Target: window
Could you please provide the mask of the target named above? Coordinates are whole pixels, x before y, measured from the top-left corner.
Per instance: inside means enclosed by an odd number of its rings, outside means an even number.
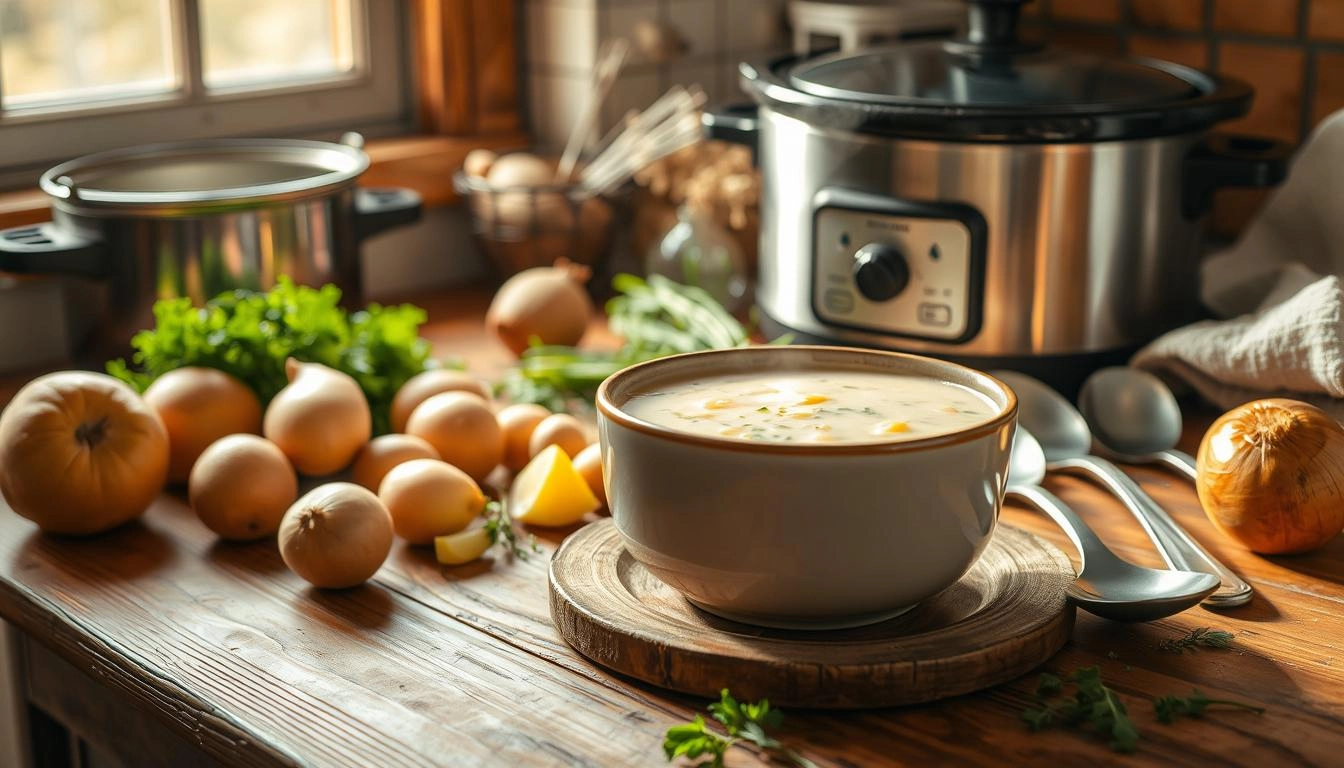
[[[389,0],[0,0],[0,188],[32,183],[38,173],[57,162],[101,149],[160,141],[247,135],[334,135],[349,129],[380,136],[404,130],[408,121],[400,3]]]

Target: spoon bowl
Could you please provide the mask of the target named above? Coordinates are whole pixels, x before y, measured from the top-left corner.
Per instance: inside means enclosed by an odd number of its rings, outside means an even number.
[[[1136,369],[1116,366],[1098,370],[1086,380],[1079,394],[1079,410],[1101,446],[1113,457],[1126,463],[1160,463],[1168,466],[1193,480],[1195,476],[1194,459],[1187,454],[1173,450],[1180,440],[1183,424],[1180,407],[1171,391],[1162,380],[1150,373]]]
[[[1219,587],[1219,579],[1211,574],[1189,571],[1161,570],[1137,566],[1116,556],[1077,514],[1039,485],[1045,476],[1047,461],[1041,446],[1027,430],[1019,426],[1015,434],[1009,463],[1008,493],[1025,500],[1052,518],[1070,538],[1079,552],[1081,565],[1076,581],[1068,588],[1069,597],[1083,609],[1108,619],[1120,621],[1149,621],[1179,613],[1198,603]]]
[[[1098,481],[1120,499],[1142,526],[1167,564],[1173,569],[1216,574],[1221,581],[1221,587],[1208,598],[1209,607],[1234,607],[1248,602],[1254,596],[1252,587],[1215,558],[1196,541],[1132,479],[1107,460],[1091,455],[1092,434],[1084,417],[1067,399],[1041,381],[1016,372],[1002,371],[992,374],[1015,390],[1019,405],[1019,429],[1026,428],[1038,437],[1048,468],[1085,475]]]

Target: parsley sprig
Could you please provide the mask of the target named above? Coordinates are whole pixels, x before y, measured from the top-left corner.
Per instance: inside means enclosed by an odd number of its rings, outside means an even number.
[[[784,763],[801,768],[816,768],[813,762],[769,734],[767,730],[778,728],[782,723],[784,713],[772,707],[766,698],[756,702],[738,702],[727,689],[722,689],[719,701],[707,705],[711,717],[722,725],[727,735],[721,735],[712,729],[701,714],[696,714],[691,722],[669,728],[665,735],[663,746],[665,757],[669,762],[681,756],[696,762],[692,765],[723,768],[726,753],[734,745],[743,741],[751,743]]]
[[[241,290],[222,293],[198,309],[189,298],[162,299],[154,304],[155,328],[138,332],[130,342],[135,351],[130,364],[120,358],[107,363],[107,372],[143,392],[156,378],[174,369],[189,366],[211,367],[231,374],[254,390],[264,407],[288,382],[285,365],[286,358],[319,363],[346,373],[356,381],[369,401],[375,434],[389,432],[390,404],[398,389],[410,378],[431,366],[429,342],[419,337],[419,329],[426,319],[425,311],[412,305],[386,306],[371,304],[361,311],[347,312],[340,304],[341,292],[334,284],[316,288],[298,285],[283,275],[271,290],[263,292]]]
[[[1177,638],[1165,639],[1159,643],[1159,649],[1168,653],[1182,654],[1187,651],[1196,652],[1200,646],[1213,648],[1226,649],[1232,647],[1235,637],[1231,632],[1201,627],[1192,630],[1184,636]]]
[[[1022,718],[1033,731],[1040,731],[1058,722],[1068,725],[1086,724],[1099,733],[1109,737],[1111,748],[1118,752],[1132,752],[1136,747],[1139,735],[1128,715],[1126,707],[1113,690],[1102,682],[1099,666],[1078,668],[1065,679],[1049,673],[1041,674],[1036,690],[1042,706],[1022,711]],[[1064,697],[1064,689],[1068,684],[1074,687],[1073,697]]]

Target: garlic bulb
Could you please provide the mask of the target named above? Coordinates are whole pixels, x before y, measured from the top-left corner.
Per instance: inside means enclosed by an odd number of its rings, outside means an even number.
[[[1267,554],[1300,553],[1323,546],[1344,530],[1344,429],[1323,411],[1309,404],[1287,399],[1267,399],[1245,404],[1221,416],[1205,434],[1198,451],[1196,484],[1200,501],[1208,517],[1219,530],[1256,552]]]

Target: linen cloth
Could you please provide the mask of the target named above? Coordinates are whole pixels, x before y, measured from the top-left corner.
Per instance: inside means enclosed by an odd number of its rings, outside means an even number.
[[[1203,321],[1169,332],[1136,353],[1130,365],[1156,373],[1179,389],[1185,385],[1224,410],[1261,397],[1284,396],[1312,403],[1344,422],[1344,139],[1344,109],[1323,121],[1296,155],[1287,178],[1232,247],[1207,259],[1202,268],[1202,301],[1218,319]]]

